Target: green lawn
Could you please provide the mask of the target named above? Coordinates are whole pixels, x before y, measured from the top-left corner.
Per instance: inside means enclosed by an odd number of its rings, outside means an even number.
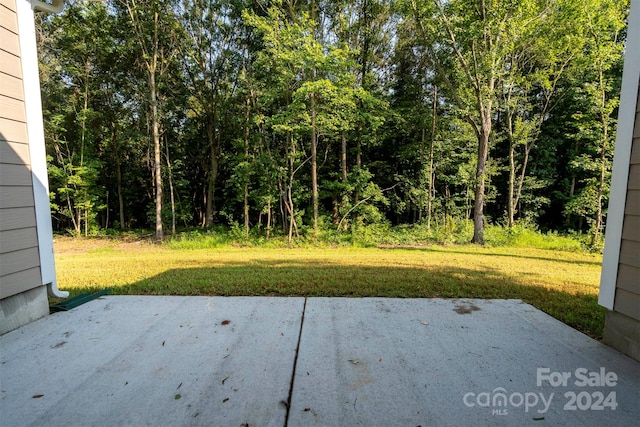
[[[567,324],[595,338],[601,338],[605,310],[597,304],[601,259],[599,255],[538,249],[500,247],[494,248],[465,245],[412,248],[251,248],[228,247],[211,249],[176,249],[140,242],[59,239],[56,243],[56,258],[59,287],[74,294],[109,288],[116,294],[173,295],[227,295],[368,297],[437,298],[481,298],[522,299]]]

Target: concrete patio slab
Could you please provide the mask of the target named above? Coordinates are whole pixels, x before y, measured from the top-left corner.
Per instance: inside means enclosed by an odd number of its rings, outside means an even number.
[[[208,297],[156,297],[106,296],[66,312],[56,313],[0,337],[0,426],[260,426],[377,426],[526,425],[600,426],[635,425],[640,417],[640,364],[518,300],[489,300]]]
[[[109,296],[88,303],[73,310],[54,314],[0,337],[0,426],[169,426],[192,425],[232,426],[284,426],[288,398],[304,300],[300,298],[133,297]]]
[[[513,300],[359,299],[312,298],[307,301],[296,371],[289,422],[290,426],[435,426],[490,425],[625,426],[636,425],[640,417],[640,364],[571,328],[527,304]],[[580,386],[582,376],[600,375],[601,369],[614,373],[617,379],[604,386]],[[546,378],[556,379],[555,372],[570,372],[566,385],[553,382],[554,386]]]

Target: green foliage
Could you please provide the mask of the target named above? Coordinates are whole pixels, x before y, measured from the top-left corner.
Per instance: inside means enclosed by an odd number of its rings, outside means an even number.
[[[574,252],[580,252],[584,250],[582,243],[578,240],[569,236],[561,236],[554,232],[543,233],[536,229],[536,225],[525,220],[516,222],[511,228],[494,225],[487,227],[487,243],[492,246],[523,247],[563,251]]]
[[[474,210],[482,206],[488,244],[535,238],[518,229],[524,220],[544,230],[575,231],[577,236],[590,235],[593,251],[600,247],[606,214],[628,2],[615,0],[488,2],[426,0],[390,2],[380,0],[330,1],[312,10],[304,3],[275,1],[268,4],[202,0],[70,2],[61,16],[37,17],[47,150],[49,157],[54,228],[80,234],[101,234],[100,228],[149,228],[157,219],[159,201],[161,224],[206,230],[221,224],[232,227],[230,240],[243,245],[263,244],[310,245],[331,242],[342,245],[421,244],[408,230],[414,230],[427,241],[445,244],[469,241]],[[489,131],[487,165],[481,165],[480,138]],[[512,235],[503,235],[498,222],[513,225]],[[151,96],[152,73],[156,84],[155,98]],[[157,201],[159,182],[164,194]]]
[[[200,230],[194,230],[177,234],[179,235],[174,236],[165,243],[169,248],[182,250],[189,249],[195,249],[216,248],[225,246],[230,244],[231,240],[228,231],[220,228],[215,229],[211,229],[204,232]]]
[[[620,77],[617,72],[611,72],[620,69],[623,49],[619,41],[623,31],[627,2],[615,2],[607,0],[594,0],[585,6],[581,18],[585,35],[585,54],[579,58],[577,70],[583,75],[572,75],[574,101],[579,108],[571,116],[571,131],[566,135],[575,141],[576,150],[570,163],[570,169],[574,174],[583,177],[579,180],[580,186],[570,198],[565,206],[565,214],[576,215],[586,220],[591,236],[590,246],[597,249],[601,244],[605,213],[604,208],[608,200],[609,188],[615,137],[615,112],[619,104]]]
[[[305,228],[300,238],[295,241],[294,246],[299,247],[427,247],[433,245],[461,245],[469,243],[473,234],[473,223],[468,220],[457,221],[452,218],[444,224],[429,227],[425,224],[394,226],[386,222],[363,223],[346,231],[341,229],[336,230],[326,216],[320,221],[321,229],[320,234],[314,234],[311,229]],[[506,247],[539,249],[581,253],[586,251],[595,252],[588,245],[588,235],[560,235],[554,232],[540,232],[532,222],[518,221],[510,228],[498,225],[487,225],[487,247]],[[253,228],[247,237],[241,224],[235,223],[229,226],[217,226],[206,231],[198,229],[180,232],[164,242],[169,248],[182,250],[195,249],[241,247],[278,248],[291,246],[283,235],[276,235],[267,240],[259,228]]]

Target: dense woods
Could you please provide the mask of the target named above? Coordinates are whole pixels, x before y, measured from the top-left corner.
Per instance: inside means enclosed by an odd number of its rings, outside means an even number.
[[[473,221],[473,243],[483,243],[485,224],[524,224],[544,230],[584,232],[596,246],[604,231],[626,29],[628,0],[298,0],[266,1],[216,0],[114,0],[103,2],[69,2],[61,15],[39,17],[38,36],[54,228],[80,235],[100,229],[155,228],[156,237],[184,228],[230,225],[243,232],[294,239],[329,229],[350,234],[371,224],[421,224],[429,229]]]

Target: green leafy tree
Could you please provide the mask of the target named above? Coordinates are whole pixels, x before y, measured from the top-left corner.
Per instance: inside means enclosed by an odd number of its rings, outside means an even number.
[[[483,243],[485,189],[488,176],[488,164],[491,134],[494,124],[494,116],[499,95],[499,83],[509,66],[509,57],[515,50],[516,32],[526,31],[528,25],[535,25],[536,18],[544,9],[538,1],[502,2],[495,0],[477,1],[461,0],[444,2],[439,0],[409,0],[407,6],[409,16],[414,20],[431,67],[442,81],[451,99],[459,109],[460,114],[471,126],[477,138],[477,150],[473,217],[474,221],[473,243]]]
[[[106,72],[113,50],[113,20],[103,4],[76,4],[66,9],[64,15],[51,17],[40,24],[44,29],[40,34],[41,48],[44,52],[43,82],[45,89],[45,124],[53,187],[59,198],[53,204],[62,215],[72,222],[73,234],[88,234],[90,228],[96,225],[95,219],[98,212],[106,208],[101,200],[106,192],[99,182],[102,165],[101,145],[104,137],[100,131],[105,119],[102,109],[105,91],[109,80]],[[55,56],[46,53],[57,52]]]
[[[212,227],[214,219],[216,186],[220,169],[220,161],[224,157],[222,143],[224,136],[220,135],[225,114],[230,110],[230,103],[235,93],[242,63],[241,50],[242,37],[245,32],[241,20],[240,3],[228,0],[223,1],[201,0],[182,0],[180,22],[187,36],[183,45],[183,62],[190,86],[190,107],[196,116],[201,118],[205,128],[207,145],[203,158],[208,160],[206,164],[207,173],[204,222],[204,227]]]
[[[156,0],[120,0],[117,4],[121,6],[119,10],[120,15],[128,24],[129,36],[137,48],[139,54],[137,63],[145,72],[149,120],[150,136],[153,147],[153,173],[155,208],[155,237],[162,240],[164,234],[162,218],[163,194],[162,169],[161,124],[162,111],[161,100],[162,81],[169,71],[177,51],[177,43],[178,29],[172,7],[172,2]]]
[[[614,114],[619,103],[620,67],[622,59],[622,45],[620,41],[628,8],[628,3],[603,0],[594,0],[582,5],[581,22],[584,29],[585,41],[585,53],[581,60],[581,67],[577,69],[582,78],[574,81],[580,110],[573,114],[574,133],[570,135],[583,150],[570,163],[574,169],[581,172],[584,177],[582,181],[583,186],[566,206],[566,212],[576,214],[589,220],[591,234],[590,245],[595,246],[599,242],[604,224],[604,204],[608,198],[610,177],[615,136],[615,123]]]

